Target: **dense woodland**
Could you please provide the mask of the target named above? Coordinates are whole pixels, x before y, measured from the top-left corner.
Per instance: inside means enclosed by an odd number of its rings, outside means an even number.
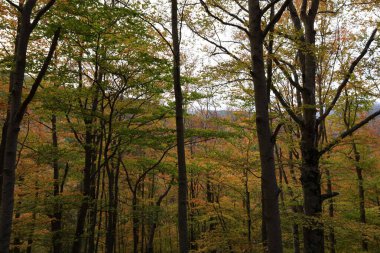
[[[170,253],[204,252],[208,253],[257,252],[331,253],[380,252],[380,116],[380,38],[378,30],[380,22],[380,1],[373,0],[85,0],[0,0],[0,121],[1,131],[0,158],[0,253]]]

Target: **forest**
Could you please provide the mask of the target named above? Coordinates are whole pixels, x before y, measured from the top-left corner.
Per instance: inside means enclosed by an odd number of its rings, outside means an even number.
[[[50,0],[0,0],[0,253],[274,253],[341,253],[380,252],[380,113],[380,0]]]

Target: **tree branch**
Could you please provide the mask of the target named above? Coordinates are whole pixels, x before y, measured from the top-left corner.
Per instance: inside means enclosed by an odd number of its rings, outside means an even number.
[[[6,0],[6,2],[10,4],[11,6],[15,8],[21,13],[22,13],[23,9],[21,6],[17,5],[10,0]]]
[[[302,125],[304,124],[303,120],[297,116],[293,110],[292,110],[288,104],[283,98],[279,91],[272,85],[271,88],[276,97],[291,117],[297,124]]]
[[[299,92],[303,92],[304,90],[304,88],[300,85],[298,81],[294,80],[293,79],[287,70],[284,68],[276,57],[273,57],[274,63],[275,61],[276,66],[278,66],[285,76],[291,85],[295,87]],[[296,75],[296,72],[292,72],[295,73]]]
[[[263,16],[272,6],[273,6],[281,0],[275,0],[273,1],[272,1],[267,5],[263,8],[261,12]]]
[[[246,25],[246,21],[240,18],[239,17],[237,14],[232,13],[224,8],[224,7],[219,5],[215,3],[214,2],[215,7],[216,7],[221,10],[228,15],[234,19],[238,20],[238,21],[244,25],[245,23]]]
[[[37,90],[40,85],[42,80],[46,73],[54,53],[57,47],[61,29],[59,27],[54,34],[47,57],[46,57],[42,66],[36,78],[28,95],[25,99],[21,105],[19,110],[17,114],[16,120],[20,123],[26,111],[27,107],[34,97]]]
[[[280,130],[281,130],[281,127],[285,124],[283,123],[279,123],[276,128],[271,137],[271,141],[273,145],[276,143],[276,140]]]
[[[200,2],[207,14],[212,17],[218,21],[222,24],[233,27],[237,28],[242,31],[246,33],[249,37],[249,31],[245,28],[241,26],[224,21],[224,20],[217,16],[212,13],[206,3],[202,0],[200,0]]]
[[[266,35],[274,26],[279,20],[281,17],[283,13],[291,1],[292,0],[286,0],[274,16],[270,21],[265,28],[263,32],[263,36],[265,37]]]
[[[349,70],[345,77],[339,86],[336,93],[334,98],[330,105],[326,110],[317,120],[317,124],[318,124],[324,120],[329,114],[334,107],[336,103],[340,97],[343,90],[346,86],[350,78],[356,67],[362,59],[366,54],[371,44],[374,40],[377,30],[377,28],[375,28],[365,46],[358,57],[351,63]]]
[[[242,62],[242,60],[238,57],[235,55],[225,47],[221,45],[221,43],[219,44],[214,41],[211,40],[205,36],[201,35],[200,33],[190,26],[187,27],[198,36],[209,43],[213,45],[217,48],[218,48],[223,52],[230,56],[232,58],[236,60],[237,61]]]
[[[35,28],[42,17],[54,4],[57,1],[55,0],[50,0],[47,4],[38,11],[34,19],[31,23],[30,27],[31,31]]]
[[[360,122],[349,129],[340,134],[338,138],[336,138],[332,141],[325,147],[321,150],[319,152],[319,156],[321,156],[325,153],[329,151],[335,146],[342,140],[346,137],[351,135],[356,131],[373,119],[380,115],[380,110],[379,110],[374,113],[370,115]]]
[[[329,194],[322,194],[321,197],[322,202],[326,200],[334,197],[339,195],[339,193],[337,192],[332,192]]]

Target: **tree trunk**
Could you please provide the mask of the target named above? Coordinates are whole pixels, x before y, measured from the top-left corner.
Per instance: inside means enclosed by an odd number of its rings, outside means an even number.
[[[137,194],[136,189],[133,193],[132,204],[132,213],[133,219],[132,217],[133,229],[133,251],[134,253],[138,253],[139,234],[139,220],[137,210]]]
[[[263,50],[264,36],[261,26],[261,12],[258,0],[249,0],[249,21],[250,43],[251,53],[252,75],[254,84],[255,96],[256,118],[257,133],[259,144],[260,158],[262,171],[261,184],[262,182],[263,205],[264,215],[263,220],[265,227],[267,238],[267,243],[269,252],[274,253],[282,252],[282,244],[281,227],[278,200],[279,189],[276,181],[274,157],[274,148],[272,140],[272,135],[269,122],[269,100],[267,82],[265,71]]]
[[[53,168],[53,181],[54,179],[53,187],[54,187],[53,191],[54,201],[54,212],[52,216],[51,226],[52,236],[53,249],[53,253],[60,253],[62,245],[61,242],[61,237],[60,233],[62,226],[61,222],[62,216],[61,204],[59,198],[60,194],[59,183],[59,177],[58,154],[58,142],[56,122],[56,117],[53,113],[51,120],[52,124],[52,136],[53,158],[52,166]]]
[[[357,176],[358,184],[359,204],[360,217],[360,221],[362,224],[366,224],[366,217],[365,204],[364,189],[363,184],[364,180],[362,174],[362,169],[359,163],[360,163],[361,158],[355,142],[354,141],[352,145],[355,157],[355,167]],[[365,235],[363,232],[362,237],[362,250],[364,251],[368,251],[368,243],[365,237]]]
[[[166,197],[169,192],[170,191],[172,182],[171,181],[168,187],[164,193],[160,196],[155,205],[157,209],[156,210],[154,214],[153,221],[150,227],[148,243],[147,248],[147,253],[153,253],[154,251],[154,244],[153,246],[155,232],[157,227],[158,218],[159,210],[162,200]]]
[[[119,173],[120,161],[121,157],[119,155],[118,160],[118,161],[116,165],[116,168],[112,168],[112,170],[108,173],[109,179],[109,197],[108,218],[108,222],[106,234],[106,253],[113,253],[115,248],[116,234],[117,219],[118,195],[118,187]]]
[[[334,228],[331,226],[329,229],[329,236],[328,234],[329,242],[329,247],[330,253],[335,253],[335,235]],[[326,169],[327,183],[327,194],[332,195],[332,185],[330,173],[329,169]],[[329,200],[329,217],[332,218],[334,217],[334,209],[333,200],[331,197]]]
[[[304,61],[303,82],[305,91],[302,92],[303,104],[303,123],[301,126],[301,151],[302,155],[301,176],[301,181],[303,190],[304,202],[304,212],[306,216],[311,218],[311,226],[305,226],[303,230],[304,240],[304,253],[324,253],[324,237],[323,224],[317,220],[321,217],[322,208],[321,187],[321,176],[319,168],[319,160],[316,115],[316,96],[315,92],[316,84],[316,58],[314,50],[315,42],[315,31],[314,26],[315,18],[319,3],[319,0],[313,0],[311,4],[311,9],[308,14],[301,12],[301,17],[304,24],[305,34],[305,46],[311,48],[304,53]]]
[[[88,209],[90,205],[91,199],[91,174],[93,149],[92,148],[92,135],[88,125],[87,128],[86,133],[85,148],[85,163],[83,173],[84,178],[83,179],[83,185],[82,194],[83,198],[77,217],[77,222],[74,240],[72,247],[72,253],[80,253],[81,251],[83,238],[82,238],[84,231],[85,223]]]
[[[252,225],[251,210],[250,196],[249,187],[249,182],[248,171],[246,168],[244,171],[244,175],[245,199],[245,205],[247,217],[247,240],[249,245],[250,253],[252,250],[252,233],[251,235],[252,228],[251,230]]]
[[[2,176],[2,191],[0,217],[0,253],[8,253],[9,249],[12,227],[13,218],[14,198],[15,177],[17,145],[20,128],[20,121],[18,115],[21,105],[22,93],[26,64],[27,49],[30,36],[30,29],[31,13],[36,1],[27,1],[28,4],[23,7],[23,11],[19,18],[19,24],[17,38],[17,43],[15,53],[15,62],[10,77],[10,84],[11,90],[8,104],[9,118],[5,141],[4,160],[4,164]]]
[[[172,6],[171,10],[172,36],[173,62],[173,78],[175,98],[176,123],[177,143],[178,169],[178,221],[179,243],[180,253],[187,253],[189,249],[187,225],[187,185],[186,164],[185,155],[184,132],[183,103],[183,99],[181,87],[180,64],[180,47],[178,27],[178,8],[177,0],[172,0]]]
[[[8,119],[9,116],[7,112],[7,116],[3,125],[2,129],[2,133],[0,147],[0,192],[2,188],[3,176],[3,171],[5,154],[6,136],[7,133]],[[0,193],[0,207],[1,205],[2,196]]]

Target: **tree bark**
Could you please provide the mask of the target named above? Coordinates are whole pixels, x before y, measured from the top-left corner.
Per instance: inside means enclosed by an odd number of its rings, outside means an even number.
[[[252,76],[254,84],[255,96],[256,118],[257,134],[258,136],[262,174],[261,178],[263,199],[263,220],[265,224],[265,229],[267,237],[267,245],[270,253],[282,252],[282,244],[281,227],[278,200],[279,189],[276,181],[274,157],[274,146],[272,140],[272,135],[269,122],[269,100],[267,82],[265,72],[263,48],[265,35],[262,30],[261,25],[261,12],[258,0],[249,0],[249,24],[251,56],[252,72]]]
[[[54,183],[53,183],[54,209],[52,217],[51,225],[52,237],[53,249],[53,253],[60,253],[62,245],[60,232],[62,227],[62,213],[61,206],[59,198],[60,194],[59,181],[59,177],[58,154],[58,141],[57,132],[56,119],[56,115],[53,114],[51,119],[52,127],[52,136],[53,158],[52,166],[53,168],[53,177]]]
[[[137,208],[137,192],[135,191],[133,192],[132,205],[132,213],[133,219],[132,217],[133,233],[133,251],[134,253],[138,253],[139,235],[139,216]]]
[[[355,160],[355,168],[357,176],[358,184],[359,205],[360,217],[360,221],[362,224],[366,224],[365,200],[364,193],[365,195],[363,184],[364,181],[362,173],[363,170],[359,163],[360,163],[361,158],[355,142],[353,142],[352,147],[354,152]],[[365,234],[362,234],[362,250],[364,251],[368,251],[368,242],[365,237]]]
[[[177,0],[172,0],[171,14],[172,32],[173,67],[173,79],[175,98],[176,123],[178,167],[178,223],[179,243],[180,253],[187,253],[189,250],[187,216],[187,181],[186,166],[185,153],[184,134],[185,130],[184,126],[183,109],[183,99],[181,86],[180,63],[180,45],[178,27],[178,6]]]
[[[332,225],[329,229],[329,233],[328,237],[329,243],[329,247],[330,253],[335,253],[335,235],[334,228]],[[332,185],[330,173],[329,169],[326,169],[327,183],[327,194],[332,195]],[[332,218],[334,217],[334,209],[333,200],[331,197],[329,200],[329,217]]]
[[[157,209],[156,210],[154,214],[153,221],[150,227],[148,243],[147,248],[147,253],[153,253],[154,251],[154,245],[153,245],[155,233],[157,226],[158,218],[158,214],[159,210],[162,200],[166,197],[169,192],[171,188],[172,183],[171,181],[168,187],[165,191],[159,198],[156,202],[155,205]]]

